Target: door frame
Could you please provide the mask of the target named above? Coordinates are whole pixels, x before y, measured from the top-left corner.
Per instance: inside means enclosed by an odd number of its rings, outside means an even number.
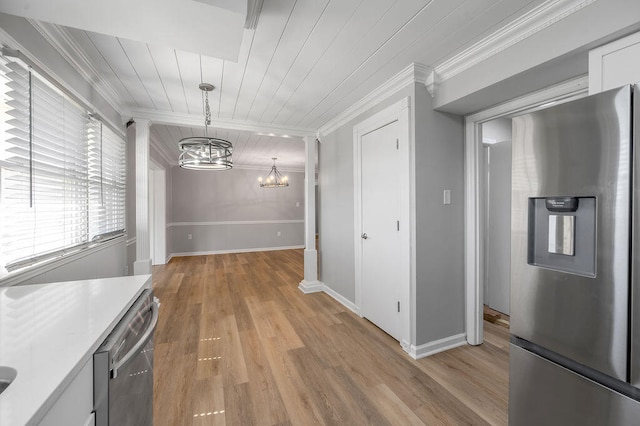
[[[152,260],[152,265],[157,265],[166,264],[166,170],[160,165],[150,159],[149,166],[149,204],[150,210],[149,214],[150,256]]]
[[[412,321],[416,317],[414,308],[416,279],[415,270],[415,179],[414,144],[411,131],[411,97],[406,97],[353,126],[354,185],[354,252],[355,274],[355,299],[356,313],[362,317],[361,307],[362,295],[362,211],[362,137],[367,134],[393,122],[398,122],[398,132],[400,163],[407,165],[398,170],[400,181],[400,243],[401,247],[400,258],[401,276],[397,278],[400,285],[400,344],[407,353],[411,353],[412,338],[415,328]]]
[[[584,75],[512,100],[465,117],[465,282],[466,328],[467,342],[472,345],[480,345],[483,341],[483,295],[485,275],[484,267],[485,251],[484,243],[485,231],[485,214],[482,207],[482,176],[484,172],[484,165],[482,153],[482,139],[481,124],[492,120],[522,114],[553,105],[588,96],[588,77]]]

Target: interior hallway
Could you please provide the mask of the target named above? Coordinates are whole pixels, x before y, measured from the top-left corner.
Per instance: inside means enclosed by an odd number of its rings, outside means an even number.
[[[155,337],[154,425],[212,425],[217,424],[266,425],[357,424],[496,425],[507,424],[508,370],[508,329],[485,321],[485,343],[477,347],[465,346],[416,361],[411,360],[394,340],[365,319],[360,318],[324,293],[305,295],[297,289],[303,270],[303,250],[280,251],[173,258],[169,264],[154,267],[153,283],[156,296],[161,299],[160,317]]]

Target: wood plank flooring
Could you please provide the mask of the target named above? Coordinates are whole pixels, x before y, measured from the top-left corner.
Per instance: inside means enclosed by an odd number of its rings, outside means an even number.
[[[366,320],[359,317],[324,293],[305,295],[297,289],[303,270],[303,250],[280,251],[174,258],[170,264],[153,268],[154,289],[161,302],[159,324],[155,335],[154,380],[154,425],[354,425],[507,425],[508,365],[508,329],[485,321],[485,344],[475,347],[465,346],[416,361],[403,352],[397,342]]]
[[[484,305],[483,310],[483,316],[484,320],[492,323],[500,325],[508,329],[510,326],[510,316],[498,311],[493,309],[486,305]]]

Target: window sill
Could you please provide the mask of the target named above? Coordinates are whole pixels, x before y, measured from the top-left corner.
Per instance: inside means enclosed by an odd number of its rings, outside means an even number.
[[[0,273],[0,287],[7,287],[15,285],[50,271],[61,267],[67,264],[78,260],[92,254],[103,250],[118,244],[124,244],[126,240],[126,234],[101,243],[96,243],[95,245],[58,257],[46,260],[34,265],[10,272],[3,269]]]

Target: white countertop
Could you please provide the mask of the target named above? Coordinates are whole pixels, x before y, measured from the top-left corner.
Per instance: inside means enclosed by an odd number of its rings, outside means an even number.
[[[12,425],[35,424],[40,421],[66,387],[89,359],[144,289],[151,287],[151,275],[134,276],[0,288],[0,366],[8,366],[17,370],[17,376],[14,381],[0,396],[0,425]]]

